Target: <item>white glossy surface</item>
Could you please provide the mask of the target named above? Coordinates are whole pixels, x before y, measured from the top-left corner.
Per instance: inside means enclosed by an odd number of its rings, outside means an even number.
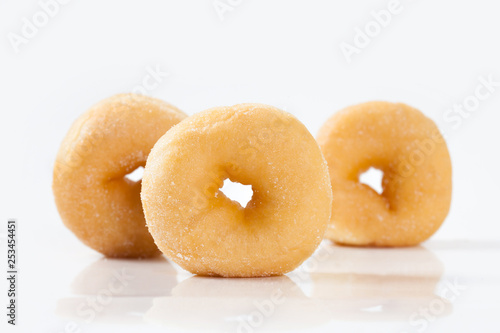
[[[3,311],[0,332],[74,332],[73,322],[81,332],[135,332],[144,327],[149,331],[183,331],[195,327],[216,331],[237,331],[239,320],[257,311],[254,301],[263,302],[274,290],[281,290],[286,298],[256,331],[278,327],[303,332],[499,332],[500,294],[500,212],[498,208],[500,156],[496,145],[500,140],[500,87],[476,108],[451,122],[446,120],[449,111],[475,94],[480,77],[490,77],[500,83],[499,2],[488,0],[464,1],[400,1],[405,9],[348,65],[338,45],[354,40],[356,26],[362,28],[372,19],[371,12],[385,9],[390,0],[324,1],[259,0],[243,1],[221,21],[213,7],[213,1],[117,0],[71,1],[16,54],[10,45],[7,34],[21,32],[23,20],[40,11],[39,0],[0,2],[0,28],[3,42],[0,46],[0,140],[2,185],[0,191],[1,239],[7,217],[19,220],[19,327],[7,327]],[[59,145],[74,120],[97,101],[120,92],[132,91],[156,68],[169,73],[147,94],[170,102],[191,115],[211,107],[248,102],[266,103],[285,109],[303,122],[313,135],[334,112],[349,105],[372,100],[401,101],[418,108],[437,123],[446,136],[453,163],[453,201],[449,217],[434,236],[420,248],[371,250],[334,247],[334,251],[315,267],[290,273],[288,277],[258,280],[232,280],[195,278],[166,261],[150,262],[107,261],[84,245],[62,224],[51,193],[52,170]],[[84,307],[82,316],[76,311],[98,293],[107,290],[113,271],[124,266],[134,278],[102,306],[89,323],[84,322],[90,314]],[[409,317],[421,309],[443,305],[438,314],[412,327]],[[456,280],[465,287],[455,298],[447,289]],[[6,280],[2,274],[0,289],[2,308],[5,304]],[[5,272],[5,248],[2,243],[0,269]]]
[[[48,281],[42,285],[36,283],[37,279],[21,275],[22,307],[19,314],[22,331],[72,332],[73,326],[83,332],[105,332],[109,330],[134,333],[139,327],[154,331],[185,332],[189,331],[238,332],[280,331],[315,332],[462,332],[476,330],[483,332],[497,332],[500,289],[500,242],[430,241],[422,246],[410,248],[386,249],[340,247],[324,242],[316,254],[299,268],[286,276],[256,279],[232,279],[195,277],[163,258],[143,261],[105,259],[86,250],[76,257],[65,253],[53,254],[61,266],[58,274],[48,268],[39,281]]]

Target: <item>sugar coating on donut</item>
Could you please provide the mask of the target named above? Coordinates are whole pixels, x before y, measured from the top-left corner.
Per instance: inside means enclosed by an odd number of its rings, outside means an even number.
[[[440,227],[447,215],[450,207],[452,186],[451,175],[451,162],[446,143],[434,122],[416,109],[401,103],[377,102],[369,102],[346,108],[333,115],[320,129],[317,139],[328,164],[333,191],[333,198],[331,222],[326,234],[327,238],[342,244],[370,246],[407,246],[417,244],[427,239]],[[359,176],[371,167],[378,169],[384,172],[382,183],[383,191],[380,195],[368,186],[359,182]]]
[[[161,254],[146,227],[140,197],[141,181],[135,182],[125,178],[127,174],[144,165],[151,149],[156,142],[166,131],[187,116],[172,105],[154,98],[133,94],[119,94],[99,102],[75,121],[61,144],[55,163],[53,177],[53,191],[57,207],[64,224],[85,244],[107,256],[114,257],[151,257]]]
[[[280,275],[292,270],[312,254],[323,238],[329,219],[331,207],[331,189],[327,166],[318,145],[303,124],[289,114],[273,107],[259,104],[243,104],[230,107],[214,108],[195,115],[181,122],[164,135],[156,144],[149,155],[144,175],[141,195],[148,227],[159,248],[171,259],[194,274],[233,277],[250,277]],[[245,208],[225,196],[220,190],[226,178],[234,182],[252,186],[253,196]]]

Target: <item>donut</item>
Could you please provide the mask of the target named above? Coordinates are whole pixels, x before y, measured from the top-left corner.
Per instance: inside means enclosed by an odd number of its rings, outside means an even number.
[[[331,221],[325,237],[339,244],[359,246],[385,246],[390,247],[415,245],[424,241],[437,231],[448,214],[451,200],[452,180],[451,162],[446,143],[434,122],[425,116],[417,109],[401,103],[379,102],[369,102],[345,108],[334,115],[320,128],[317,140],[328,163],[333,192]],[[381,170],[383,174],[381,194],[359,181],[359,176],[371,167]]]
[[[63,222],[83,243],[108,257],[137,258],[158,256],[160,253],[147,229],[140,199],[141,181],[134,182],[124,176],[139,167],[144,166],[148,155],[155,142],[171,127],[185,118],[185,114],[170,104],[154,98],[133,94],[119,94],[98,103],[76,120],[65,137],[58,152],[53,173],[53,192],[57,208]]]
[[[209,109],[184,120],[169,131],[156,144],[149,155],[144,174],[141,196],[148,228],[160,250],[169,258],[191,273],[210,276],[237,277],[259,277],[281,275],[290,271],[299,265],[312,254],[321,241],[328,224],[331,210],[331,187],[326,163],[316,142],[304,125],[291,115],[276,108],[260,104],[241,104],[234,106]],[[220,190],[225,179],[252,186],[253,196],[245,207],[225,196]]]

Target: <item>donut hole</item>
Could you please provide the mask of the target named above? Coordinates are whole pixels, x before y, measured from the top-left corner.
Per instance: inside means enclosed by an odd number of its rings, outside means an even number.
[[[383,182],[384,173],[382,170],[372,167],[369,168],[369,169],[359,175],[359,179],[358,180],[361,184],[365,184],[366,185],[373,189],[373,190],[379,194],[382,194],[383,190],[382,182]]]
[[[124,176],[124,178],[129,180],[133,182],[137,182],[142,180],[143,175],[144,171],[144,167],[143,166],[139,166],[139,167]]]
[[[244,185],[238,182],[233,182],[228,178],[224,180],[223,186],[219,189],[227,198],[237,203],[242,207],[245,208],[252,198],[253,194],[252,185]]]

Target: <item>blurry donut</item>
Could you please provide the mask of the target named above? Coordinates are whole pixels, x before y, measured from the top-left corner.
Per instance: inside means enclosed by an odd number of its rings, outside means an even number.
[[[161,254],[147,229],[140,199],[141,181],[135,182],[126,178],[127,174],[141,166],[145,165],[148,154],[155,143],[166,131],[186,117],[184,113],[173,106],[158,99],[134,94],[120,94],[104,100],[98,103],[76,120],[65,137],[58,152],[53,175],[53,191],[58,210],[64,223],[83,243],[109,257],[151,257]]]
[[[434,122],[416,109],[401,103],[377,102],[369,102],[345,108],[334,115],[320,129],[317,140],[328,163],[333,192],[333,199],[331,221],[326,237],[338,243],[363,246],[407,246],[417,244],[429,238],[442,224],[448,213],[451,200],[451,162],[446,143]],[[384,174],[382,183],[383,191],[380,195],[370,187],[359,182],[359,176],[371,167],[381,170]]]

